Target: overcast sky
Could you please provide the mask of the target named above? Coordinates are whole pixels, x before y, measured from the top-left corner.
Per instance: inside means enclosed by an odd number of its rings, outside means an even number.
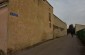
[[[81,24],[85,25],[85,0],[48,0],[54,8],[54,14],[57,16],[62,20],[68,24]]]

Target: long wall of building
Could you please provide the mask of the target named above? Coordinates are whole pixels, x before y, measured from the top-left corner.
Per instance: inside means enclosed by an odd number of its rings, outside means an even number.
[[[52,39],[56,37],[58,37],[66,35],[67,26],[66,23],[62,21],[57,17],[53,14],[53,7],[45,0],[35,0],[37,1],[33,0],[9,0],[9,6],[8,4],[9,8],[9,14],[7,26],[8,26],[7,29],[7,43],[8,41],[7,45],[7,49],[9,50],[13,50],[14,51],[19,50],[24,48],[29,47],[36,44],[47,40]]]
[[[77,24],[75,25],[76,29],[76,32],[80,30],[85,28],[85,25]]]
[[[43,35],[44,35],[42,39],[45,39],[43,38],[48,39],[52,39],[53,34],[52,30],[53,32],[53,7],[46,1],[42,0],[37,2],[39,2],[39,12],[38,10],[39,14],[38,12],[38,17],[41,21],[41,25],[40,23],[41,27],[44,27],[40,29],[43,29]]]
[[[54,14],[54,26],[53,24],[54,29],[53,27],[54,38],[57,37],[59,37],[67,35],[67,24],[61,20],[56,16]]]
[[[9,11],[10,13],[8,21],[8,49],[15,50],[13,51],[17,50],[30,46],[31,46],[40,42],[47,41],[45,40],[52,39],[53,37],[53,21],[52,23],[53,19],[52,21],[53,15],[52,16],[53,12],[53,8],[47,1],[41,0],[35,0],[37,1],[33,0],[9,0]]]

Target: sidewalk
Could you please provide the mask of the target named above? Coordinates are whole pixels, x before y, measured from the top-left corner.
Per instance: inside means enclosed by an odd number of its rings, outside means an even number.
[[[40,45],[33,48],[21,51],[14,54],[12,55],[81,55],[81,52],[83,47],[79,40],[75,37],[72,38],[70,35],[67,37],[63,37],[52,40],[44,43]]]

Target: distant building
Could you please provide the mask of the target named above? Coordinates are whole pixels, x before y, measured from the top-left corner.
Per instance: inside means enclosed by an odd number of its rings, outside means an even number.
[[[80,30],[85,28],[85,25],[80,24],[76,24],[75,26],[76,32]]]

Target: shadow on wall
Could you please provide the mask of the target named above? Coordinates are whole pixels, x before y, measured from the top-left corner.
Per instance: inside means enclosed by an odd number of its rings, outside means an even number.
[[[5,55],[5,52],[4,51],[0,49],[0,55]]]
[[[0,0],[0,3],[7,2],[10,0]]]

